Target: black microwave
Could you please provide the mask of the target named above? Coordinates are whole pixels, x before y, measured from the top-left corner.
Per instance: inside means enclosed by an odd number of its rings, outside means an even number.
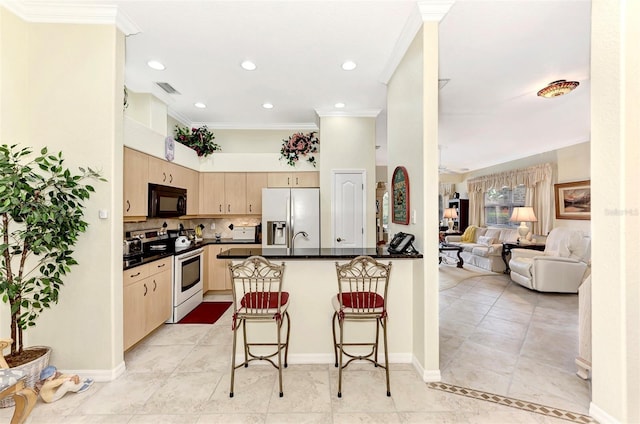
[[[150,183],[148,186],[148,218],[171,218],[186,215],[186,208],[187,190],[185,189],[160,185]]]

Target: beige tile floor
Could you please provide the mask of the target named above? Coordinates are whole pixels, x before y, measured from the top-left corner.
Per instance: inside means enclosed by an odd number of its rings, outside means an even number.
[[[386,397],[383,370],[356,363],[344,372],[343,398],[337,398],[337,370],[331,365],[290,365],[284,372],[284,398],[278,396],[276,370],[269,366],[252,366],[238,371],[234,399],[228,396],[231,347],[230,315],[229,311],[215,325],[165,325],[125,355],[127,371],[115,381],[96,384],[84,394],[71,393],[53,404],[38,403],[27,423],[154,423],[334,423],[563,423],[567,421],[429,388],[419,377],[410,364],[396,364],[391,367],[392,397]],[[526,399],[584,413],[588,405],[588,385],[572,380],[571,351],[576,335],[575,300],[561,296],[540,296],[511,285],[501,276],[468,279],[441,294],[442,381]],[[0,421],[9,419],[13,408],[0,410]],[[565,340],[570,340],[569,347],[562,347]]]
[[[440,352],[442,381],[580,413],[587,414],[591,397],[589,380],[584,380],[575,375],[576,367],[574,361],[578,353],[578,296],[574,294],[555,294],[534,292],[512,282],[507,275],[494,274],[474,277],[462,281],[456,286],[440,292]]]

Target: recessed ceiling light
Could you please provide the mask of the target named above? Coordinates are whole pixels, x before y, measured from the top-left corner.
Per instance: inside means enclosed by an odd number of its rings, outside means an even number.
[[[247,60],[246,60],[241,63],[241,66],[243,69],[251,71],[256,69],[257,68],[256,64],[251,61]]]
[[[153,60],[147,62],[147,65],[153,69],[158,70],[164,70],[165,68],[165,67],[161,62]]]
[[[357,66],[355,62],[351,61],[345,61],[342,65],[342,69],[348,71],[354,70],[356,67]]]
[[[263,103],[262,107],[266,109],[271,109],[275,106],[273,104],[269,103]]]
[[[337,103],[334,106],[337,108],[344,108],[345,106],[345,104],[341,102]]]
[[[197,108],[199,108],[203,109],[207,107],[206,104],[205,104],[201,102],[198,102],[194,103],[194,106]]]

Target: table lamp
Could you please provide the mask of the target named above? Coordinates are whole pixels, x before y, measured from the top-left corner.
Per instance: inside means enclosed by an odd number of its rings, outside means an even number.
[[[532,207],[515,207],[511,216],[510,219],[511,222],[520,222],[518,229],[519,238],[521,242],[525,240],[530,232],[526,222],[536,222],[537,220],[534,212]]]
[[[459,218],[458,217],[458,216],[455,208],[445,208],[443,217],[448,220],[447,224],[448,228],[447,232],[450,233],[454,231],[453,228],[454,223],[453,219]]]

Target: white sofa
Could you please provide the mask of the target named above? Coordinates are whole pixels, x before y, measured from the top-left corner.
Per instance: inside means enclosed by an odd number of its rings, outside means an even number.
[[[536,291],[564,293],[577,293],[579,288],[586,276],[586,272],[590,261],[590,238],[585,236],[582,232],[565,228],[554,228],[548,235],[544,252],[520,249],[512,249],[509,265],[511,271],[510,276],[513,281],[523,286]]]
[[[498,228],[486,227],[476,227],[476,229],[473,242],[461,242],[462,236],[458,235],[445,236],[445,242],[449,244],[461,246],[463,249],[461,253],[464,263],[472,265],[494,272],[505,272],[506,266],[502,258],[502,242],[509,242],[515,243],[519,237],[517,229]],[[457,251],[444,251],[441,254],[457,260]]]

